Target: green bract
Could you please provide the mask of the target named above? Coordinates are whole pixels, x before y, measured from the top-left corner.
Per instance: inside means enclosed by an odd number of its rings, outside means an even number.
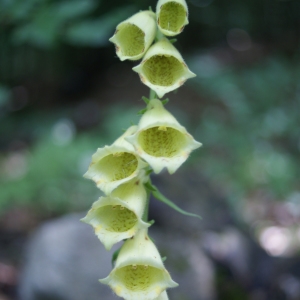
[[[191,151],[201,146],[202,144],[194,140],[192,136],[188,133],[184,127],[180,125],[174,116],[166,110],[160,100],[156,99],[152,99],[147,106],[147,110],[143,115],[139,122],[137,131],[132,135],[126,138],[135,148],[138,154],[151,166],[155,173],[159,173],[165,166],[172,175],[188,157]]]
[[[152,43],[156,34],[156,29],[155,14],[150,11],[143,11],[134,15],[128,19],[122,22],[118,25],[114,34],[109,40],[115,44],[116,48],[116,53],[121,61],[128,59],[133,60],[137,60],[143,57],[143,56],[148,49]]]
[[[152,300],[158,297],[167,289],[178,285],[171,278],[168,272],[164,267],[160,254],[153,243],[149,238],[146,230],[140,230],[134,237],[126,241],[123,245],[116,261],[115,267],[108,276],[99,281],[110,286],[118,296],[122,297],[127,300]],[[166,299],[163,294],[162,297],[157,299]]]
[[[140,64],[132,69],[138,73],[142,82],[155,91],[160,98],[164,96],[165,94],[178,88],[189,78],[197,76],[189,70],[182,57],[175,47],[165,38],[150,47]]]
[[[109,194],[113,189],[137,176],[142,168],[144,168],[147,164],[141,160],[139,156],[135,152],[133,146],[124,139],[126,137],[132,134],[136,131],[136,126],[131,126],[127,131],[110,146],[106,146],[102,148],[98,148],[97,152],[92,156],[92,160],[87,172],[84,175],[84,177],[91,179],[96,183],[97,187],[104,191],[104,193]]]
[[[121,185],[112,192],[110,196],[106,197],[102,197],[94,203],[91,209],[82,221],[89,224],[94,227],[96,234],[107,250],[111,249],[112,245],[124,239],[131,238],[139,229],[148,227],[151,225],[142,221],[142,217],[144,212],[147,194],[143,185],[143,178],[140,177]]]
[[[159,0],[157,4],[156,10],[156,14],[158,27],[163,34],[167,36],[174,36],[182,32],[184,26],[188,24],[188,8],[186,2],[183,0],[171,0],[173,1],[165,0]]]

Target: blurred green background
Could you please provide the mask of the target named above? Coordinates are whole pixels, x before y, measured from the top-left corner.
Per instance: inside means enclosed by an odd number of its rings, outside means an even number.
[[[86,211],[100,194],[93,183],[82,178],[96,148],[113,142],[130,123],[138,120],[137,112],[143,108],[142,96],[148,96],[148,91],[130,69],[138,62],[119,62],[114,51],[114,47],[108,40],[118,23],[140,9],[155,8],[156,2],[145,0],[134,1],[68,0],[0,0],[0,235],[6,234],[2,244],[12,245],[6,233],[26,235],[43,220],[76,211]],[[271,255],[297,256],[300,249],[300,46],[300,0],[189,0],[190,23],[175,43],[192,71],[198,75],[175,93],[167,94],[170,101],[168,107],[174,114],[204,146],[195,152],[184,168],[194,167],[209,182],[212,189],[223,196],[237,223],[251,231],[257,243]],[[281,247],[265,242],[263,236],[269,228],[276,228]],[[17,257],[7,258],[7,251],[2,247],[0,259],[12,265],[18,265]],[[287,233],[290,239],[279,239]]]

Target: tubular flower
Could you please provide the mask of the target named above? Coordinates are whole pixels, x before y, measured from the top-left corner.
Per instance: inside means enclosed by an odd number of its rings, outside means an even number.
[[[109,276],[99,281],[110,286],[118,296],[122,297],[126,300],[142,300],[165,299],[167,298],[158,298],[167,288],[178,286],[171,278],[168,272],[164,267],[160,254],[153,243],[149,238],[147,234],[147,230],[140,230],[134,237],[126,241],[122,247],[119,254],[114,268],[109,275]]]
[[[125,140],[126,137],[132,134],[136,131],[136,126],[131,126],[126,132],[111,145],[100,148],[93,154],[91,163],[87,171],[84,175],[84,177],[91,179],[96,183],[97,187],[101,189],[104,193],[109,194],[113,189],[137,176],[142,168],[144,168],[147,164],[140,159],[136,154],[132,145]]]
[[[82,221],[94,227],[96,234],[107,250],[110,250],[113,245],[121,240],[131,238],[139,229],[148,227],[151,225],[141,220],[145,207],[147,194],[141,178],[136,178],[126,183],[121,185],[117,188],[107,197],[101,197],[98,201],[94,202],[93,206]]]
[[[165,38],[151,46],[145,55],[141,63],[132,69],[138,73],[142,82],[156,92],[160,98],[164,96],[164,94],[174,90],[181,86],[187,79],[197,76],[189,70],[182,57],[175,47]]]
[[[182,32],[184,26],[188,24],[188,8],[185,0],[159,0],[157,4],[156,11],[157,21],[158,27],[163,34],[167,36],[174,36]]]
[[[128,59],[133,60],[137,60],[143,57],[146,52],[152,43],[155,37],[156,33],[156,29],[155,14],[150,11],[143,11],[134,15],[128,19],[122,22],[118,25],[114,34],[109,40],[116,45],[116,53],[121,61]]]
[[[133,144],[138,154],[151,166],[155,173],[159,173],[165,166],[167,168],[170,174],[174,173],[188,157],[191,151],[201,146],[202,144],[194,140],[192,136],[186,131],[185,127],[181,126],[172,114],[166,110],[160,100],[156,99],[152,99],[147,106],[147,110],[140,120],[137,131],[131,136],[127,137],[128,141]]]

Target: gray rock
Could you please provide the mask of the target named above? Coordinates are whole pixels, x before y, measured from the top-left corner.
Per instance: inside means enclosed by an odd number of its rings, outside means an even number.
[[[21,275],[19,289],[19,300],[81,300],[86,299],[93,300],[106,299],[108,300],[117,298],[108,287],[99,283],[98,279],[106,277],[109,273],[111,269],[111,258],[113,250],[111,252],[107,252],[94,234],[91,227],[78,221],[83,215],[76,214],[66,216],[56,220],[45,223],[34,233],[28,245],[23,271]]]

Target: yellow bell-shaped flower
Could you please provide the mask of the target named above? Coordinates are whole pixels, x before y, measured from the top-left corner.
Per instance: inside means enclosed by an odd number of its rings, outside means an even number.
[[[181,55],[175,47],[170,43],[168,39],[164,38],[151,46],[145,55],[141,63],[132,69],[138,73],[142,82],[150,88],[155,91],[157,95],[161,98],[167,93],[176,89],[182,85],[187,79],[197,76],[192,72],[191,72],[185,63]]]
[[[152,43],[155,37],[156,33],[156,29],[155,14],[150,11],[142,11],[134,15],[126,20],[122,22],[118,25],[114,34],[109,40],[116,45],[116,53],[120,59],[122,61],[127,59],[132,60],[137,60],[143,57],[146,52]]]
[[[92,207],[82,221],[94,227],[96,234],[107,250],[110,250],[113,245],[121,240],[131,238],[140,229],[149,227],[151,225],[141,220],[144,212],[147,194],[144,186],[144,182],[147,181],[146,177],[139,176],[139,177],[119,186],[107,197],[100,197],[100,199],[94,203]]]
[[[159,30],[166,36],[174,36],[182,32],[184,26],[188,24],[188,8],[185,0],[159,0],[157,4],[156,10],[157,22]]]
[[[140,230],[135,236],[125,242],[121,249],[116,261],[115,267],[108,276],[99,282],[109,285],[118,296],[122,297],[126,300],[141,300],[166,299],[164,294],[159,298],[159,296],[168,288],[175,287],[178,285],[171,278],[164,266],[160,255],[157,249],[147,234],[147,230]]]
[[[125,140],[126,137],[133,134],[137,128],[136,126],[131,126],[126,132],[111,145],[99,148],[92,157],[92,160],[87,172],[83,176],[90,179],[96,183],[97,187],[101,189],[104,193],[109,194],[113,189],[137,176],[141,170],[148,165],[136,154],[133,146]]]
[[[181,126],[174,116],[165,109],[161,101],[157,99],[152,99],[147,106],[147,110],[143,115],[140,120],[137,131],[132,135],[127,137],[128,141],[133,144],[137,152],[152,168],[155,173],[159,173],[165,166],[167,168],[170,174],[174,173],[188,157],[191,151],[203,145],[195,140],[187,131],[185,127]]]

